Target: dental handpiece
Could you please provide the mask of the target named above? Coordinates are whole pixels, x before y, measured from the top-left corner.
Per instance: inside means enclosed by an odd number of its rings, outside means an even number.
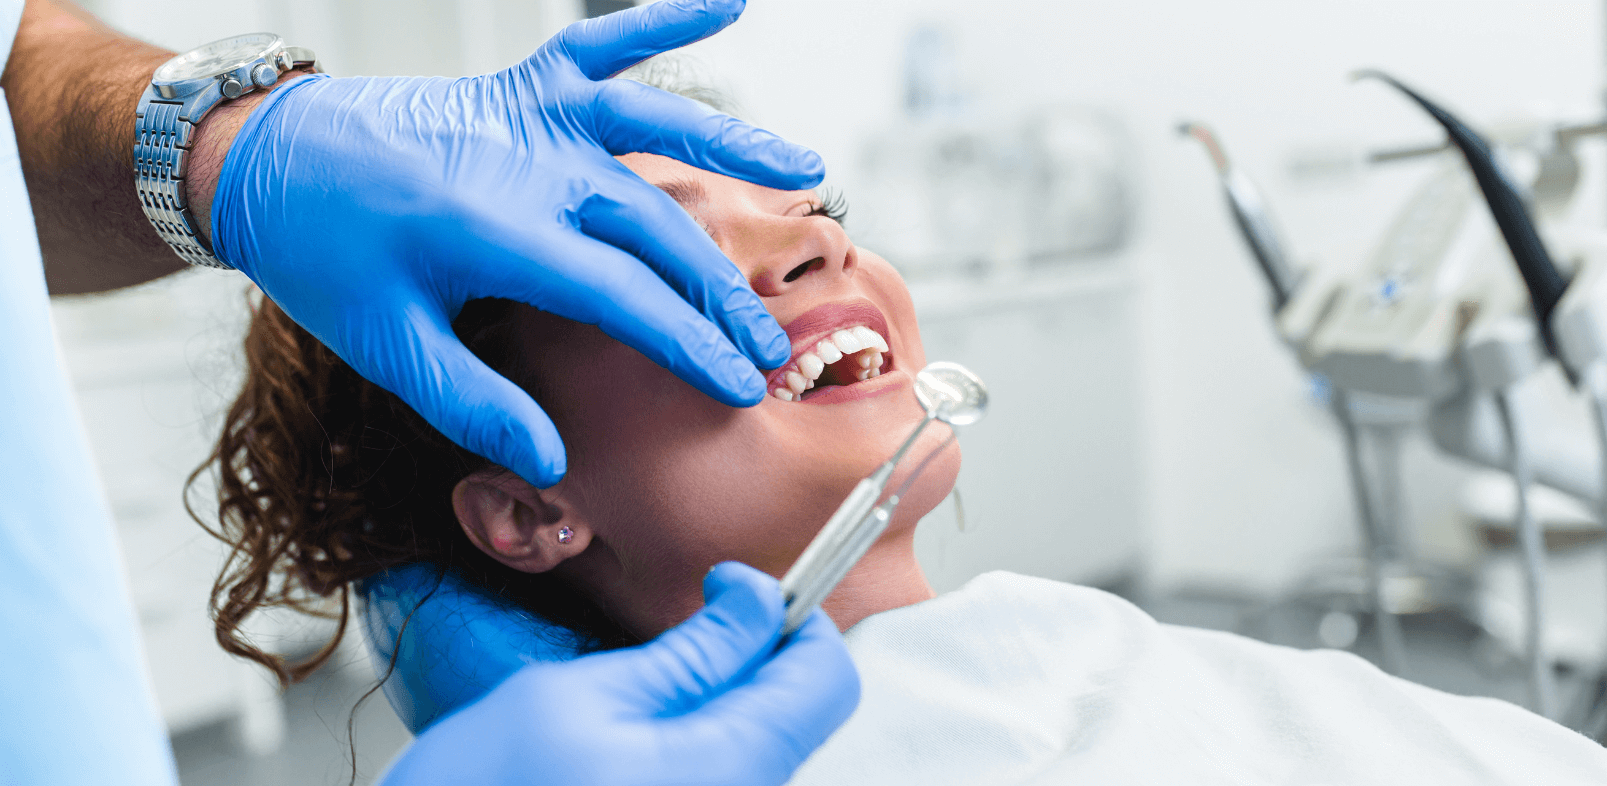
[[[1217,172],[1229,206],[1242,237],[1255,258],[1271,290],[1274,313],[1280,312],[1292,297],[1300,282],[1300,277],[1289,260],[1279,233],[1258,190],[1242,172],[1231,165],[1220,143],[1213,132],[1203,124],[1188,122],[1180,125],[1179,131],[1196,139],[1205,147]]]
[[[891,457],[856,486],[781,580],[781,588],[787,604],[784,631],[789,634],[801,626],[812,611],[832,591],[885,530],[904,491],[938,452],[947,447],[948,441],[925,458],[896,494],[878,506],[876,502],[886,488],[894,469],[933,420],[941,420],[951,426],[972,424],[981,418],[987,404],[986,386],[973,373],[956,363],[938,362],[929,365],[916,376],[915,393],[927,414]]]

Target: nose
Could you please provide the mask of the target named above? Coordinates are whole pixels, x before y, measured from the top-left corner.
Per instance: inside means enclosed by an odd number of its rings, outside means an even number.
[[[804,290],[831,286],[851,278],[858,266],[857,250],[838,221],[822,216],[772,219],[780,226],[773,228],[765,248],[748,257],[754,263],[749,277],[752,288],[762,297],[776,297]],[[775,242],[778,235],[782,242]]]

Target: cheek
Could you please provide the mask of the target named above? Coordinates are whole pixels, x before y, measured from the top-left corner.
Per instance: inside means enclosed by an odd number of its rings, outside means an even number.
[[[826,446],[797,448],[774,409],[787,402],[766,402],[754,408],[732,409],[715,402],[635,352],[621,346],[594,354],[587,366],[596,370],[566,379],[554,408],[570,457],[569,483],[591,526],[616,551],[627,574],[698,578],[716,562],[733,558],[777,575],[785,571],[848,488],[822,471],[831,468]]]
[[[861,249],[861,268],[858,276],[859,284],[873,301],[881,308],[888,319],[894,352],[900,367],[913,374],[927,364],[914,307],[907,286],[898,273],[888,262],[875,254]]]

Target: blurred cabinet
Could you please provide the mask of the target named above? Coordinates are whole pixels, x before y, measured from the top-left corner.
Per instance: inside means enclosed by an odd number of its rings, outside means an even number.
[[[959,431],[964,463],[957,483],[965,511],[965,531],[958,530],[952,499],[924,518],[916,536],[917,555],[937,591],[954,589],[976,574],[1000,569],[1061,580],[1100,583],[1136,570],[1140,559],[1142,512],[1141,413],[1138,398],[1139,337],[1136,288],[1130,266],[1112,261],[1031,270],[1010,281],[949,280],[912,286],[928,360],[956,360],[977,372],[990,387],[990,410],[984,421]]]

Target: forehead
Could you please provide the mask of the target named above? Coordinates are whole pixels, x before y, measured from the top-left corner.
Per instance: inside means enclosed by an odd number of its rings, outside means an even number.
[[[648,182],[657,183],[678,180],[692,180],[700,182],[704,179],[722,177],[665,156],[643,153],[631,153],[617,157],[619,161]]]
[[[751,206],[768,206],[773,202],[787,201],[790,195],[807,194],[812,192],[786,192],[761,186],[738,179],[700,169],[668,157],[643,153],[632,153],[617,157],[619,161],[648,182],[662,189],[690,212],[698,208],[713,209],[745,203]]]

